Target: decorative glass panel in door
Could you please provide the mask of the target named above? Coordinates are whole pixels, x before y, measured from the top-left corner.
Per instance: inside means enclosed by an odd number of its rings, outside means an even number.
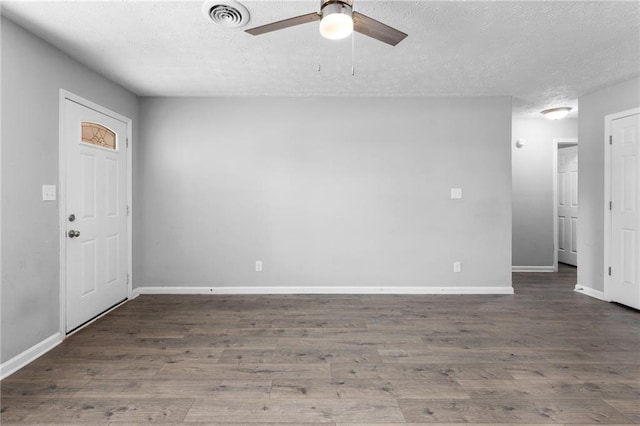
[[[111,130],[99,124],[90,122],[81,122],[82,130],[82,142],[99,146],[116,150],[116,134]]]

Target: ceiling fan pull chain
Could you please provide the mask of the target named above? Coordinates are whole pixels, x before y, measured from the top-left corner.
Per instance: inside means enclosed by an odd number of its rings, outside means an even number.
[[[320,50],[321,36],[318,32],[317,40],[317,44],[315,54],[317,62],[317,71],[318,73],[321,72],[321,55]]]
[[[351,75],[354,76],[355,76],[354,54],[355,44],[355,36],[353,32],[351,35],[352,42],[351,45],[352,49],[351,62],[352,63],[351,70]]]

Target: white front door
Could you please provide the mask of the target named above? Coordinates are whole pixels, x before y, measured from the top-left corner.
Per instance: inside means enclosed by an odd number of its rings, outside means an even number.
[[[640,281],[638,275],[640,271],[640,113],[613,120],[611,126],[611,226],[610,279],[608,287],[608,293],[611,300],[636,308],[640,310]]]
[[[66,256],[66,333],[71,331],[127,298],[128,294],[127,274],[128,270],[127,171],[128,154],[127,143],[127,123],[65,98],[63,121],[63,153],[66,165],[64,178],[66,211],[65,248]]]
[[[558,204],[557,208],[558,214],[558,261],[564,263],[577,266],[577,232],[578,210],[578,146],[572,146],[558,149]]]

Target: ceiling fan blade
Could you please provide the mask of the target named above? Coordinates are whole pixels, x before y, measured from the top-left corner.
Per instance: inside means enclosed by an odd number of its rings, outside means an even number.
[[[360,13],[354,11],[353,14],[354,30],[360,33],[368,36],[393,46],[395,46],[405,38],[407,37],[407,34]]]
[[[307,14],[287,19],[252,28],[244,31],[255,36],[270,32],[279,30],[295,26],[311,22],[317,21],[321,19],[321,15],[316,12]]]

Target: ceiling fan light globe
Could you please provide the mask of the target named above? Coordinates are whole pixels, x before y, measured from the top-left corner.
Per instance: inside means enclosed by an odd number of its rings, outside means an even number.
[[[336,2],[326,2],[322,8],[322,18],[320,22],[319,29],[322,36],[328,39],[336,40],[345,38],[352,34],[354,26],[352,16],[352,9],[348,4],[338,1]]]
[[[351,17],[345,14],[334,13],[324,16],[322,19],[319,26],[321,35],[327,39],[336,40],[345,38],[352,34],[353,30],[353,21]]]

